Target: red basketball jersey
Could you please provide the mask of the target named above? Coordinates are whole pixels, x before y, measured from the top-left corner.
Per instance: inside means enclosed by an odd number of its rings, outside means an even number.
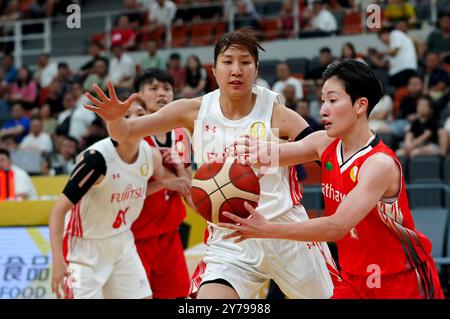
[[[186,209],[182,200],[178,192],[174,192],[169,190],[164,189],[146,197],[142,211],[138,218],[133,224],[131,229],[136,240],[142,239],[155,236],[172,231],[177,229],[186,216]],[[144,139],[149,143],[149,146],[158,147],[156,143],[149,137]],[[172,141],[173,145],[177,141]],[[154,181],[153,176],[151,181]]]
[[[376,269],[380,269],[382,275],[397,273],[412,269],[416,269],[424,286],[432,292],[426,271],[421,271],[423,263],[429,258],[431,251],[431,242],[422,234],[416,231],[409,206],[403,174],[401,172],[401,189],[398,197],[390,200],[380,201],[371,210],[367,216],[342,239],[336,242],[338,249],[338,257],[342,272],[356,276],[368,276]],[[366,159],[378,152],[384,153],[393,158],[401,166],[392,150],[385,145],[376,135],[366,146],[344,162],[342,156],[343,152],[341,140],[337,139],[330,144],[323,153],[321,158],[322,164],[322,188],[325,204],[325,212],[327,216],[334,214],[338,206],[345,197],[358,183],[358,172]]]

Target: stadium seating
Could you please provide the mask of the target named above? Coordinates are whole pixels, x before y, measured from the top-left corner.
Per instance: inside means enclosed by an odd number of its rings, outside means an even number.
[[[286,59],[286,63],[287,63],[290,69],[291,73],[298,73],[303,75],[304,76],[308,71],[309,60],[306,58],[288,58],[290,59]]]
[[[441,161],[440,157],[436,156],[418,156],[410,159],[409,164],[409,181],[412,183],[420,183],[441,182]]]
[[[417,230],[421,232],[428,237],[431,241],[433,246],[432,253],[432,257],[444,257],[444,250],[446,237],[446,233],[448,220],[448,210],[441,208],[424,208],[420,209],[413,209],[412,212],[416,227]]]
[[[450,184],[450,155],[448,156],[447,156],[443,163],[443,175],[444,181],[448,184]]]

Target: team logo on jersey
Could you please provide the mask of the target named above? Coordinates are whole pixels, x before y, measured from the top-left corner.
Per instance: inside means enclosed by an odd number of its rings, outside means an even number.
[[[331,162],[329,161],[328,160],[325,164],[325,168],[326,170],[331,171],[333,168],[333,166]]]
[[[251,135],[257,138],[264,138],[266,135],[266,128],[264,123],[260,121],[258,121],[251,124],[250,131]]]
[[[354,182],[355,182],[357,178],[358,168],[359,167],[355,166],[350,170],[350,179]]]
[[[142,166],[140,168],[140,172],[142,176],[147,176],[149,169],[149,168],[147,164],[142,164]]]

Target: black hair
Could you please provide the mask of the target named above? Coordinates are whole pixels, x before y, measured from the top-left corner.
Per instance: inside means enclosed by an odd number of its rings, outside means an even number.
[[[217,61],[219,55],[226,51],[229,47],[234,46],[238,46],[247,48],[249,52],[253,57],[256,65],[258,65],[259,59],[259,50],[265,51],[263,47],[260,44],[260,39],[258,39],[255,29],[249,27],[245,27],[236,31],[224,34],[217,41],[215,45],[214,52],[214,65],[216,65]]]
[[[175,53],[170,54],[169,59],[170,60],[181,60],[181,56],[180,54],[175,52]]]
[[[172,76],[166,71],[162,69],[158,68],[147,68],[141,76],[137,77],[134,82],[134,86],[135,92],[137,92],[146,84],[152,84],[154,80],[164,83],[169,83],[173,88],[174,86],[174,80]]]
[[[324,82],[333,77],[335,77],[341,81],[347,94],[349,94],[353,105],[358,98],[366,97],[368,101],[367,117],[368,116],[380,99],[383,93],[383,90],[380,82],[373,71],[365,64],[356,60],[351,59],[341,62],[336,62],[328,65],[322,76]]]
[[[322,47],[319,52],[320,53],[326,53],[330,54],[332,53],[330,48],[328,47]]]
[[[10,158],[10,154],[9,150],[2,148],[0,148],[0,155],[6,155],[6,156],[9,160],[11,157]]]

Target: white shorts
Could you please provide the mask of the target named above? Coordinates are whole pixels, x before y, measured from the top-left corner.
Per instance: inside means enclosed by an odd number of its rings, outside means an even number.
[[[146,273],[136,249],[131,231],[127,231],[118,235],[104,239],[89,239],[77,237],[71,237],[68,244],[68,252],[67,256],[69,277],[66,283],[66,298],[87,299],[139,299],[151,296],[152,292],[147,277]]]
[[[224,279],[234,288],[240,298],[246,299],[255,297],[269,279],[273,279],[288,298],[331,298],[333,291],[333,284],[323,254],[331,256],[326,243],[313,243],[276,239],[249,239],[237,244],[232,242],[236,239],[223,240],[222,237],[231,231],[211,224],[208,226],[209,234],[205,256],[198,268],[198,272],[194,276],[191,288],[193,293],[199,288],[202,283],[219,279]],[[294,207],[285,213],[273,219],[272,222],[285,223],[299,221],[308,219],[305,209],[300,205]]]

